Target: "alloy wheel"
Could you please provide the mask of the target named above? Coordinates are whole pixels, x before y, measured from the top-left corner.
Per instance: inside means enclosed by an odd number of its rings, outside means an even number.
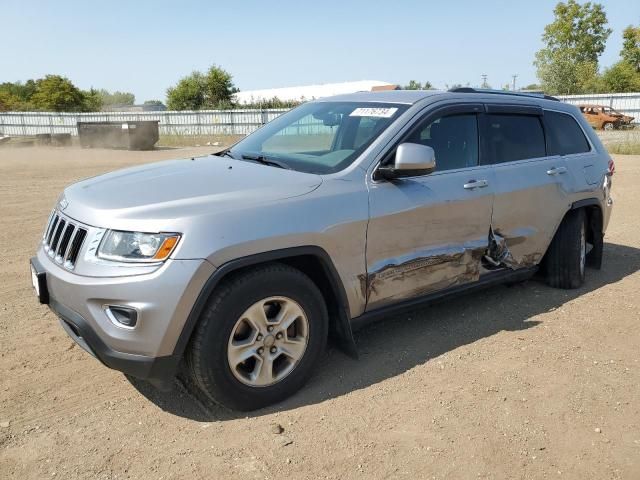
[[[230,368],[235,378],[246,385],[254,387],[263,387],[275,384],[290,374],[303,358],[309,339],[309,324],[306,314],[299,304],[289,297],[269,297],[254,303],[239,317],[233,328],[228,342],[227,357]]]

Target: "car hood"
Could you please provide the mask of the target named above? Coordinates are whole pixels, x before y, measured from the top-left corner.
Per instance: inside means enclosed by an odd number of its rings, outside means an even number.
[[[91,225],[109,228],[118,228],[118,219],[143,220],[176,219],[206,213],[244,208],[253,204],[271,202],[306,194],[317,188],[322,182],[322,176],[244,161],[211,155],[203,157],[161,162],[117,171],[81,181],[68,187],[59,203],[59,208],[63,207],[66,215]]]

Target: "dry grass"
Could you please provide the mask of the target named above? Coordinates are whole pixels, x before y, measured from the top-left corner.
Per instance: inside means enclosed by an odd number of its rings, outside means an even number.
[[[611,154],[635,155],[640,154],[640,127],[632,130],[614,131],[609,132],[601,131],[597,132],[604,145]]]

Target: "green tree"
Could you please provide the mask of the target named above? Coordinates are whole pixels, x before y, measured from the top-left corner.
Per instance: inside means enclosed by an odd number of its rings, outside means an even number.
[[[28,102],[36,89],[36,84],[34,80],[27,80],[24,84],[20,82],[5,82],[0,85],[0,91],[14,96],[18,98],[23,102]]]
[[[612,30],[607,27],[607,18],[604,9],[600,4],[588,2],[582,5],[578,4],[575,0],[569,0],[565,3],[561,2],[557,4],[554,10],[555,20],[546,26],[542,38],[546,46],[536,53],[536,59],[534,63],[537,68],[538,77],[545,91],[554,94],[573,94],[583,92],[586,87],[596,81],[598,69],[598,59],[604,50],[606,42]]]
[[[171,87],[167,90],[167,106],[169,110],[198,110],[203,107],[205,100],[205,83],[203,75],[196,70],[192,74],[179,80],[178,85]]]
[[[16,95],[5,90],[0,89],[0,111],[17,111],[24,110],[25,103]]]
[[[112,93],[104,89],[100,89],[98,93],[102,100],[102,104],[105,106],[122,105],[134,105],[135,101],[135,96],[133,93],[116,91]]]
[[[176,86],[170,87],[167,91],[167,107],[171,110],[196,110],[210,108],[227,108],[233,105],[233,96],[238,90],[233,83],[231,74],[226,71],[217,65],[213,65],[205,74],[195,71],[190,75],[181,79]]]
[[[39,110],[50,111],[99,111],[102,105],[102,101],[98,91],[93,89],[86,91],[81,91],[66,78],[55,75],[47,75],[44,79],[30,80],[24,83],[18,82],[13,83],[7,82],[0,84],[0,110],[27,111]]]
[[[606,42],[612,30],[606,26],[608,22],[603,6],[600,4],[588,2],[582,5],[573,0],[569,0],[565,3],[559,1],[554,10],[555,20],[550,24],[546,26],[542,39],[550,50],[554,51],[561,50],[571,50],[574,60],[582,62],[596,62],[605,49]]]
[[[566,51],[561,50],[552,53],[547,57],[547,61],[538,64],[538,77],[541,81],[543,90],[548,93],[553,94],[560,94],[567,95],[588,92],[594,92],[593,88],[598,82],[598,76],[597,63],[591,62],[575,62],[570,53]]]
[[[92,88],[87,91],[83,91],[84,100],[82,110],[89,112],[100,112],[104,104],[103,102],[103,98],[98,90]]]
[[[622,59],[628,63],[638,72],[640,72],[640,26],[638,27],[628,26],[623,33],[623,47],[620,53]]]
[[[47,75],[45,78],[37,80],[35,93],[31,96],[31,101],[36,109],[46,111],[69,112],[81,111],[85,110],[85,97],[82,91],[75,86],[70,80],[64,77],[56,75]]]
[[[221,105],[229,105],[233,103],[233,94],[239,90],[233,85],[232,76],[227,71],[218,66],[212,65],[205,75],[205,106],[208,108],[216,108]]]
[[[142,104],[146,105],[163,106],[164,106],[164,103],[162,101],[158,100],[147,100]]]
[[[601,90],[607,92],[621,93],[628,92],[640,92],[640,74],[631,63],[625,60],[621,60],[609,68],[605,69],[600,80],[602,85]]]
[[[403,89],[406,90],[428,90],[433,89],[433,84],[432,86],[431,82],[427,81],[423,84],[420,82],[414,80],[410,80],[408,85],[404,86]]]

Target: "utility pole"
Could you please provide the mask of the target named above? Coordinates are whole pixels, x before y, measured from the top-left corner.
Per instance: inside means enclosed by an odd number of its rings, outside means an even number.
[[[487,83],[487,74],[482,74],[481,76],[483,80],[481,87],[483,88],[487,88],[488,84]]]
[[[518,76],[517,74],[513,74],[512,77],[513,78],[512,89],[514,92],[516,89],[516,80]]]

